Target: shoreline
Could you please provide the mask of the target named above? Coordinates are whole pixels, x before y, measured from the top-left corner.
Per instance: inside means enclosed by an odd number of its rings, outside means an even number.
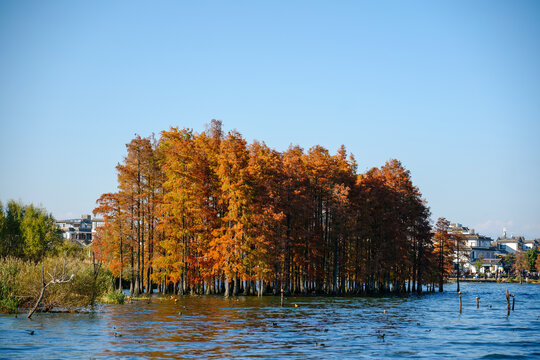
[[[520,284],[519,280],[515,280],[515,279],[508,280],[508,278],[501,278],[497,279],[493,278],[483,279],[485,278],[472,279],[468,278],[466,279],[460,279],[460,282],[463,283],[467,282],[470,283],[493,283],[510,284],[515,283]],[[533,284],[537,285],[540,284],[540,279],[530,279],[527,281],[523,281],[522,285],[523,284]],[[448,279],[448,283],[456,283],[458,279],[454,278],[450,278]]]

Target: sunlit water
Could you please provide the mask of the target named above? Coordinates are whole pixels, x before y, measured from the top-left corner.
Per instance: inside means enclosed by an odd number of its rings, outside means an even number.
[[[540,358],[540,285],[474,283],[462,285],[463,313],[459,315],[459,304],[455,284],[448,285],[445,292],[406,298],[353,298],[297,297],[287,298],[282,308],[278,297],[242,297],[226,299],[212,296],[180,297],[177,303],[169,299],[152,298],[151,302],[141,301],[123,305],[105,305],[95,314],[35,314],[31,321],[22,316],[0,315],[0,358],[36,359],[153,358],[291,358],[299,359],[394,358],[406,357],[435,359],[443,357],[468,358]],[[516,295],[515,311],[506,316],[506,301],[504,293],[507,288]],[[476,308],[475,296],[480,296],[480,309]]]

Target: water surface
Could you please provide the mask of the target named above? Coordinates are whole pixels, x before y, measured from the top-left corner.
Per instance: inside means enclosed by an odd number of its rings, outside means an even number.
[[[298,359],[399,358],[406,357],[431,359],[449,357],[472,358],[540,358],[540,285],[470,283],[462,285],[463,313],[459,315],[459,305],[455,285],[449,284],[445,292],[404,298],[291,297],[286,299],[285,307],[281,307],[279,297],[242,297],[225,299],[217,296],[182,296],[176,301],[153,297],[150,302],[140,301],[122,305],[105,305],[94,314],[35,314],[31,321],[20,315],[0,315],[0,358],[30,359],[171,358],[261,358],[273,359],[290,358]],[[507,317],[504,291],[508,288],[516,297],[515,311]],[[475,296],[480,296],[480,308],[476,309]]]

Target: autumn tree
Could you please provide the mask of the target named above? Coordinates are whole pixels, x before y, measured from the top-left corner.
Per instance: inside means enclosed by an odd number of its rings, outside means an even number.
[[[279,269],[285,268],[285,257],[290,262],[290,241],[291,236],[290,227],[290,214],[284,215],[284,183],[283,155],[263,144],[256,141],[248,147],[249,159],[247,170],[248,180],[251,184],[251,200],[249,204],[249,211],[250,217],[247,232],[247,247],[250,251],[250,256],[246,257],[247,281],[244,291],[245,295],[254,290],[255,280],[259,281],[258,296],[263,295],[265,281],[271,281],[272,270],[276,270],[274,274],[279,275]],[[289,215],[288,221],[284,218]],[[287,284],[286,279],[281,279]],[[288,291],[287,285],[284,290]]]
[[[215,119],[205,133],[195,135],[192,130],[173,128],[169,131],[163,132],[160,143],[161,167],[164,174],[164,192],[161,210],[161,228],[164,239],[159,243],[163,253],[155,259],[160,266],[160,273],[165,275],[164,282],[178,283],[178,291],[183,294],[189,289],[194,291],[194,287],[205,288],[207,293],[216,291],[217,283],[216,279],[221,272],[214,264],[217,257],[210,245],[215,230],[221,227],[224,213],[218,174],[218,160],[223,136],[220,122]]]
[[[156,147],[157,143],[153,137],[143,138],[136,136],[131,142],[126,145],[127,153],[122,163],[116,166],[118,177],[118,192],[102,195],[98,200],[94,214],[104,215],[105,221],[105,227],[99,231],[94,253],[106,258],[110,268],[119,276],[119,288],[126,268],[130,269],[130,292],[136,296],[143,291],[151,292],[152,288],[150,273],[153,256],[155,228],[158,221],[157,213],[162,179]]]
[[[305,162],[303,149],[298,146],[292,146],[281,155],[281,172],[279,178],[274,180],[278,195],[273,197],[279,201],[277,206],[282,217],[275,228],[276,233],[271,247],[273,259],[272,263],[275,287],[283,287],[286,294],[291,290],[296,290],[302,293],[308,292],[308,283],[314,284],[316,273],[316,264],[313,260],[318,257],[318,249],[314,247],[312,242],[315,232],[315,226],[312,220],[312,215],[314,214],[315,204],[310,198],[312,192]],[[296,271],[295,289],[290,289],[291,260]]]
[[[515,275],[520,277],[520,283],[522,283],[524,275],[526,270],[529,270],[530,266],[527,255],[525,252],[518,250],[515,254],[515,260],[512,269]]]
[[[412,286],[412,292],[421,293],[423,284],[427,284],[433,280],[431,277],[435,263],[434,258],[434,249],[432,241],[433,234],[430,223],[430,210],[418,196],[412,206],[412,212],[409,225],[409,230],[410,248],[409,253],[411,258],[410,262],[411,266],[410,268],[411,272],[409,282]]]
[[[162,154],[162,169],[165,176],[164,187],[165,191],[161,208],[161,228],[164,234],[164,238],[160,245],[162,252],[156,259],[156,263],[165,277],[165,281],[174,283],[180,293],[184,291],[187,285],[187,274],[190,243],[194,236],[193,232],[194,212],[196,212],[195,199],[193,194],[194,186],[191,175],[194,166],[192,162],[195,152],[192,131],[187,129],[180,130],[172,127],[169,132],[163,132],[160,144],[160,150]]]
[[[215,267],[223,272],[225,276],[225,295],[229,296],[231,281],[233,285],[232,294],[237,295],[240,286],[239,281],[247,276],[247,270],[245,266],[245,259],[251,257],[251,249],[248,245],[248,229],[251,220],[250,207],[252,200],[253,190],[248,178],[247,168],[249,160],[249,156],[246,146],[246,142],[238,132],[232,131],[222,140],[219,158],[218,174],[221,187],[221,194],[220,203],[223,207],[224,213],[220,228],[216,229],[210,245],[215,262]]]
[[[98,261],[104,262],[111,270],[114,276],[118,276],[118,291],[122,290],[123,271],[125,266],[125,259],[124,255],[126,245],[125,236],[128,226],[125,209],[123,209],[121,205],[119,193],[107,193],[101,195],[97,202],[97,207],[93,210],[94,216],[103,216],[104,221],[104,225],[98,228],[92,244],[93,251],[97,254]]]
[[[435,226],[434,245],[434,254],[437,261],[437,270],[439,286],[439,291],[442,292],[444,282],[447,276],[453,270],[453,264],[454,244],[452,241],[449,231],[449,221],[441,217],[438,220]]]
[[[459,231],[452,231],[450,234],[451,241],[454,247],[454,255],[456,267],[456,271],[457,291],[460,292],[460,282],[461,270],[466,262],[468,262],[469,254],[468,250],[465,248],[466,244],[465,243],[463,234]]]

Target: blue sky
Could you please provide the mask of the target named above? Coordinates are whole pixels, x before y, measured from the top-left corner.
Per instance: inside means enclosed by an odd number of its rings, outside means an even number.
[[[116,189],[115,165],[123,159],[126,144],[136,133],[145,136],[176,126],[202,131],[211,118],[223,120],[225,129],[238,129],[248,140],[259,139],[280,151],[292,143],[307,148],[320,143],[334,153],[342,143],[356,156],[360,172],[396,157],[408,168],[432,210],[434,220],[441,215],[491,236],[499,236],[504,225],[510,233],[540,238],[540,4],[536,1],[377,1],[213,2],[147,1],[18,1],[0,1],[0,200],[18,199],[43,205],[59,219],[91,212],[99,195]]]

